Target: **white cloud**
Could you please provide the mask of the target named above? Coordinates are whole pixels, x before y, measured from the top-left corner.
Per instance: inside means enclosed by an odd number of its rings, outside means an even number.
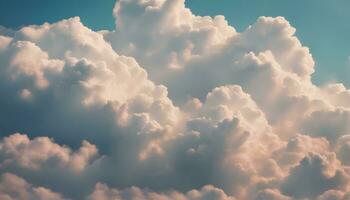
[[[14,164],[24,168],[35,170],[41,170],[45,167],[52,168],[60,167],[63,168],[70,168],[74,171],[78,172],[84,169],[93,157],[96,157],[98,152],[95,146],[86,141],[82,141],[82,145],[77,152],[72,152],[72,150],[67,147],[56,144],[53,141],[46,137],[40,137],[30,140],[27,135],[22,135],[17,133],[10,136],[4,138],[0,143],[0,147],[1,167],[6,168]]]
[[[295,35],[295,30],[284,17],[261,17],[243,32],[239,33],[227,23],[223,16],[209,17],[195,16],[185,5],[183,0],[120,0],[116,5],[114,12],[117,27],[115,31],[94,32],[83,25],[77,17],[50,24],[24,27],[12,34],[0,33],[0,107],[0,131],[4,136],[0,143],[0,172],[4,177],[0,192],[4,197],[18,199],[43,198],[47,195],[54,199],[62,196],[79,199],[89,196],[90,199],[184,199],[188,200],[225,199],[265,200],[270,199],[289,200],[297,198],[326,199],[347,199],[349,191],[349,130],[350,92],[344,85],[335,83],[320,87],[311,83],[311,76],[314,71],[314,61],[308,49],[302,45]],[[21,185],[14,191],[7,188],[8,182]],[[31,185],[42,185],[51,189],[36,188]],[[18,132],[26,134],[12,134]]]

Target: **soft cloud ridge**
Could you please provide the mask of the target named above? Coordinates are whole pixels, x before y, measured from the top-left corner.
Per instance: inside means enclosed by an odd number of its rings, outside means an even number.
[[[116,30],[94,32],[83,25],[78,17],[72,18],[49,24],[27,26],[18,30],[0,29],[0,175],[0,198],[8,200],[65,199],[110,200],[114,199],[195,200],[345,200],[350,198],[350,91],[342,83],[332,83],[321,86],[312,83],[311,76],[315,70],[314,61],[307,47],[303,46],[295,35],[295,30],[284,17],[261,17],[243,32],[237,32],[222,16],[208,17],[196,16],[185,5],[184,0],[120,0],[115,5]]]

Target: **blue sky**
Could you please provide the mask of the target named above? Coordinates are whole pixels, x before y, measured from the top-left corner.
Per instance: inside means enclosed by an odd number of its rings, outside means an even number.
[[[260,16],[283,16],[289,20],[293,26],[297,28],[297,35],[304,45],[309,47],[315,59],[317,67],[314,77],[314,82],[319,84],[331,80],[336,80],[344,83],[350,86],[350,79],[348,76],[350,67],[348,58],[350,54],[350,26],[348,22],[350,18],[350,1],[346,0],[234,0],[187,0],[186,4],[195,13],[199,15],[216,15],[221,14],[225,16],[232,26],[241,31],[251,24]],[[95,30],[114,28],[114,20],[112,14],[112,9],[116,0],[55,0],[51,1],[41,0],[32,0],[28,1],[20,0],[0,0],[0,25],[12,28],[17,28],[24,25],[33,24],[41,24],[47,21],[54,22],[66,18],[74,16],[80,16],[85,25]]]

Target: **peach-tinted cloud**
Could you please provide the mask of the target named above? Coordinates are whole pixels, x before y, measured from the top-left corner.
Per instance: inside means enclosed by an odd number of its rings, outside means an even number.
[[[295,35],[295,30],[284,17],[261,17],[243,32],[237,32],[222,16],[210,17],[195,16],[185,5],[183,0],[119,0],[115,6],[116,30],[96,32],[85,27],[78,17],[64,20],[51,24],[27,26],[10,34],[0,30],[0,131],[3,135],[0,144],[0,173],[4,175],[0,186],[0,196],[9,199],[59,199],[65,197],[76,199],[178,199],[195,200],[218,199],[276,200],[307,199],[347,199],[349,195],[349,155],[350,92],[343,84],[335,83],[319,86],[312,83],[311,76],[315,70],[312,56]]]

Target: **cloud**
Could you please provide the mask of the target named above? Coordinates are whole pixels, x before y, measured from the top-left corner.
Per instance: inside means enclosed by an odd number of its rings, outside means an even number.
[[[300,165],[292,169],[290,174],[282,184],[282,189],[284,193],[297,198],[306,198],[304,197],[312,198],[316,197],[326,191],[336,189],[343,189],[344,186],[347,185],[348,180],[348,175],[342,170],[337,169],[337,167],[333,157],[327,159],[318,155],[309,155],[303,159],[300,163]]]
[[[2,175],[0,185],[0,198],[6,200],[49,200],[47,199],[54,200],[63,200],[66,198],[63,198],[61,194],[56,193],[46,188],[42,187],[35,187],[33,186],[25,180],[13,174],[7,173],[6,173]]]
[[[256,200],[290,200],[292,199],[288,197],[281,194],[280,191],[276,190],[266,189],[268,190],[264,190],[259,192]]]
[[[118,199],[122,200],[131,199],[157,200],[171,200],[169,199],[183,200],[234,200],[234,198],[228,196],[221,190],[210,185],[205,186],[200,190],[191,190],[185,194],[174,191],[169,192],[165,193],[156,193],[151,191],[145,190],[141,190],[140,188],[134,187],[127,189],[123,190],[113,189],[109,188],[106,184],[97,183],[94,191],[88,198],[88,200],[107,200]]]
[[[82,145],[77,152],[72,152],[68,147],[56,145],[53,141],[46,137],[41,137],[30,140],[27,135],[14,134],[4,138],[0,145],[0,154],[3,161],[1,164],[2,168],[10,166],[13,164],[17,165],[21,167],[26,168],[33,170],[40,170],[45,167],[53,168],[55,167],[70,168],[74,171],[78,172],[84,169],[93,157],[97,156],[97,150],[95,146],[86,141],[82,141]]]
[[[243,32],[237,32],[222,16],[204,17],[194,15],[185,5],[183,0],[122,0],[117,2],[114,12],[116,19],[116,30],[95,32],[84,26],[78,17],[72,18],[49,24],[27,26],[10,34],[0,31],[0,129],[2,138],[0,142],[0,172],[3,176],[0,193],[6,199],[57,199],[65,197],[76,199],[177,199],[200,200],[210,199],[285,200],[302,198],[317,199],[347,199],[349,195],[349,112],[350,92],[343,84],[335,83],[319,86],[312,84],[311,77],[314,69],[314,61],[307,47],[303,46],[295,35],[295,30],[284,17],[261,17]]]
[[[334,141],[341,136],[345,135],[349,133],[350,128],[348,123],[350,119],[350,114],[348,110],[347,110],[337,109],[339,110],[325,111],[316,111],[311,114],[303,123],[303,132],[313,135],[318,136],[325,137],[331,141]]]
[[[210,52],[215,48],[222,46],[231,36],[236,34],[235,28],[228,26],[227,22],[223,16],[216,16],[215,18],[194,16],[189,9],[185,8],[184,0],[156,1],[151,1],[123,0],[118,3],[113,11],[116,18],[116,26],[119,28],[114,32],[110,33],[106,32],[105,36],[115,49],[122,54],[133,55],[147,70],[152,78],[156,80],[162,79],[162,76],[168,77],[165,73],[170,69],[181,68],[184,64],[197,57]],[[172,25],[168,24],[172,21]],[[142,25],[147,24],[147,27]]]
[[[323,194],[316,199],[319,200],[343,200],[348,199],[350,194],[348,193],[344,193],[340,191],[335,190],[332,190],[328,191]]]
[[[349,148],[350,142],[349,144],[350,137],[349,135],[345,135],[338,139],[335,149],[338,158],[342,163],[343,164],[348,166],[350,163],[347,154],[348,154],[350,149]]]
[[[0,35],[9,36],[13,36],[13,35],[15,31],[11,29],[7,28],[4,26],[0,25]]]

